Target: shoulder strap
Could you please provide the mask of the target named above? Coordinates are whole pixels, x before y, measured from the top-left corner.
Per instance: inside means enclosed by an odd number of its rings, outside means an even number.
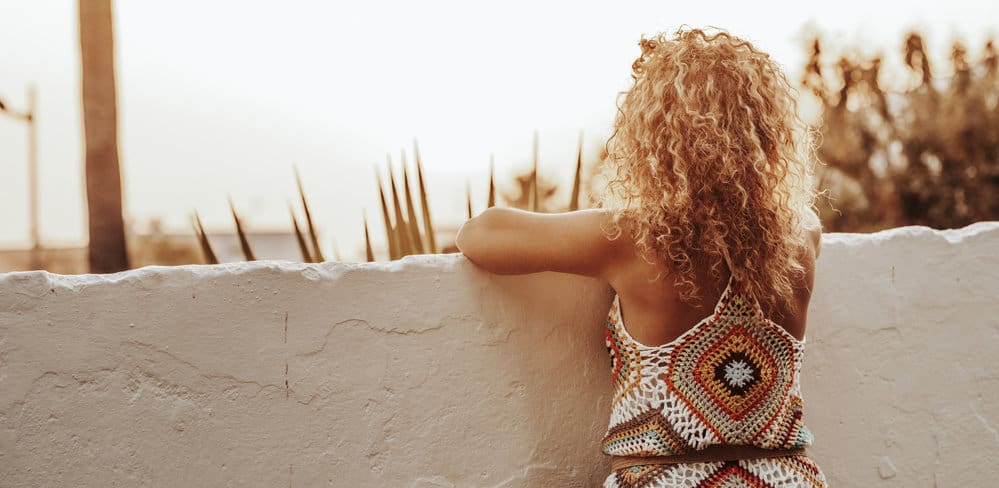
[[[735,293],[739,286],[737,285],[738,279],[735,266],[734,266],[730,255],[727,248],[723,248],[722,253],[725,261],[730,272],[730,277],[727,281],[727,284],[714,308],[714,312],[716,315],[722,313],[725,306],[728,301],[731,294]]]
[[[727,248],[723,248],[722,251],[723,257],[733,278],[737,277],[736,276],[736,272],[735,267],[733,264],[732,259],[729,253]]]
[[[726,247],[722,252],[731,274],[729,281],[729,287],[732,289],[726,289],[722,297],[724,299],[726,295],[738,291],[745,299],[749,301],[748,305],[756,310],[761,315],[763,315],[762,308],[759,301],[755,296],[745,293],[740,282],[741,278],[741,273],[738,273],[735,266],[732,264],[732,259]],[[732,286],[734,281],[737,286]]]

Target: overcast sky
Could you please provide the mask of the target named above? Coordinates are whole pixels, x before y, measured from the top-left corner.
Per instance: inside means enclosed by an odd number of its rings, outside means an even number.
[[[627,88],[639,36],[686,25],[723,27],[769,51],[796,79],[804,56],[805,33],[818,28],[838,44],[888,53],[888,67],[897,62],[904,31],[915,27],[927,33],[931,52],[942,59],[954,38],[966,40],[974,57],[999,22],[999,2],[961,1],[876,2],[857,1],[773,3],[761,2],[490,2],[174,0],[170,2],[115,2],[120,142],[127,216],[140,223],[157,214],[171,231],[190,232],[189,214],[197,208],[210,231],[232,231],[225,195],[230,193],[252,229],[290,229],[287,200],[296,196],[291,163],[298,165],[328,252],[334,238],[346,259],[363,255],[362,209],[366,209],[377,238],[382,233],[373,168],[378,164],[384,176],[386,154],[390,152],[398,172],[400,152],[419,139],[436,226],[459,225],[464,215],[465,181],[470,178],[477,211],[484,207],[489,155],[494,152],[498,174],[508,174],[528,167],[533,130],[540,131],[541,172],[568,185],[579,131],[584,131],[589,156],[595,153],[610,131],[616,93]],[[44,243],[77,245],[86,242],[76,2],[68,0],[0,0],[0,96],[14,109],[24,108],[26,84],[37,83],[39,94],[41,232]],[[28,245],[26,133],[22,123],[0,115],[0,248]]]

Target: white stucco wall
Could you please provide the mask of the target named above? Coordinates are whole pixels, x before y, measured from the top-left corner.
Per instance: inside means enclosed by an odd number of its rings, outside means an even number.
[[[413,256],[393,263],[312,265],[273,261],[211,266],[149,267],[117,274],[65,276],[33,271],[0,275],[0,487],[82,486],[231,487],[445,487],[598,486],[610,468],[598,445],[608,419],[611,381],[602,325],[611,299],[610,289],[598,280],[553,273],[518,276],[487,275],[459,255]],[[836,487],[989,487],[999,475],[999,331],[999,222],[988,222],[948,232],[910,226],[874,234],[827,234],[824,239],[809,320],[802,384],[807,423],[817,438],[811,454]]]

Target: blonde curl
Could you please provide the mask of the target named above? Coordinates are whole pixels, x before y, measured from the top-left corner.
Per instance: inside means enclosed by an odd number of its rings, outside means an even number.
[[[736,279],[770,311],[791,302],[795,282],[806,272],[802,260],[809,239],[805,229],[816,222],[812,216],[815,199],[812,133],[798,115],[796,93],[777,63],[750,43],[719,29],[710,34],[700,29],[680,28],[670,37],[663,33],[639,42],[642,52],[632,65],[633,86],[619,98],[614,132],[607,142],[607,188],[596,205],[614,210],[615,217],[608,231],[613,240],[622,233],[621,219],[626,219],[638,251],[646,261],[673,272],[682,301],[700,300],[694,270],[706,265],[713,276],[720,277],[722,264],[729,259]]]

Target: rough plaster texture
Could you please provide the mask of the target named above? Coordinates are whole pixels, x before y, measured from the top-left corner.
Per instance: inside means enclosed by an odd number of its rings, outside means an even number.
[[[377,264],[303,264],[275,261],[210,266],[152,267],[110,275],[62,276],[39,271],[0,274],[0,487],[82,486],[231,487],[595,487],[605,478],[610,464],[597,446],[608,421],[611,381],[602,325],[612,297],[610,287],[597,280],[555,273],[520,276],[489,275],[458,255],[438,255]],[[817,438],[811,452],[833,486],[938,487],[992,486],[999,477],[999,362],[999,223],[987,222],[948,232],[910,226],[873,234],[826,234],[809,319],[802,384],[807,423]]]

